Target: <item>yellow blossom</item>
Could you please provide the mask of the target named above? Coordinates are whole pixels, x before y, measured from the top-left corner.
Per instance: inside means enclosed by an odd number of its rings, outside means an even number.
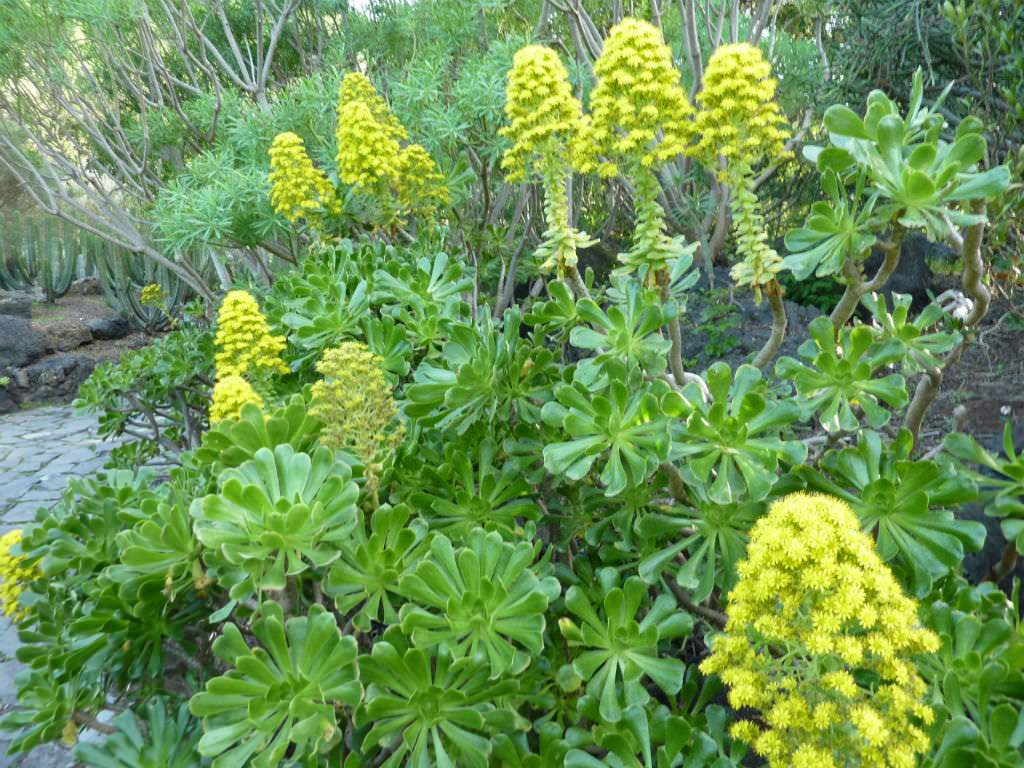
[[[35,566],[25,567],[25,556],[15,556],[10,553],[10,547],[22,541],[22,529],[17,529],[0,536],[0,605],[5,615],[12,618],[16,622],[25,617],[26,610],[18,606],[18,598],[25,585],[43,576]]]
[[[263,407],[262,398],[254,391],[249,383],[241,375],[229,375],[217,381],[214,387],[210,412],[210,420],[211,424],[230,419],[235,420],[240,418],[242,406],[248,403],[254,403],[261,408]]]
[[[760,303],[762,287],[774,283],[782,267],[782,259],[768,243],[764,223],[758,209],[753,170],[763,160],[782,159],[789,129],[774,97],[778,81],[770,76],[771,68],[757,47],[745,42],[720,46],[711,56],[705,69],[702,89],[697,96],[698,108],[695,124],[699,140],[686,151],[715,173],[734,190],[730,201],[738,253],[744,258],[733,266],[731,274],[737,286],[753,286],[756,302]],[[727,161],[724,166],[719,164],[719,155]]]
[[[697,96],[696,130],[700,138],[689,152],[710,168],[717,168],[717,156],[722,155],[730,164],[737,161],[753,169],[762,159],[776,160],[782,156],[789,130],[777,102],[773,100],[777,85],[776,79],[770,76],[771,66],[763,57],[759,48],[748,43],[721,45],[709,59],[704,73],[702,89]]]
[[[267,181],[271,184],[270,196],[275,212],[284,216],[293,222],[301,218],[311,219],[325,212],[340,213],[340,204],[333,186],[323,171],[314,167],[305,150],[302,139],[292,132],[283,132],[276,136],[269,151],[271,170]]]
[[[144,306],[152,306],[162,308],[166,299],[166,295],[162,285],[154,282],[143,287],[140,298],[140,303]]]
[[[339,103],[336,135],[338,148],[336,158],[341,181],[355,186],[357,191],[373,191],[396,175],[400,148],[398,142],[382,123],[376,120],[369,106],[359,101]]]
[[[937,649],[935,634],[918,626],[915,603],[906,597],[864,533],[854,512],[840,500],[819,494],[797,493],[775,502],[752,529],[746,560],[738,565],[739,581],[728,597],[726,635],[715,640],[711,656],[700,665],[703,673],[720,673],[733,707],[758,707],[762,712],[761,724],[750,721],[731,732],[749,743],[775,767],[834,765],[833,755],[841,755],[855,764],[895,768],[910,767],[929,744],[920,724],[930,722],[934,715],[922,700],[926,690],[910,656]],[[858,670],[871,671],[879,680],[873,690],[858,683],[853,673]],[[785,605],[791,608],[786,621],[777,620]],[[774,585],[785,583],[785,592],[773,591]],[[760,681],[760,698],[754,689]]]
[[[228,293],[221,304],[217,322],[215,363],[218,380],[233,375],[259,378],[274,373],[286,373],[290,370],[280,357],[286,346],[284,336],[271,336],[269,327],[254,298],[247,291],[235,290]]]
[[[327,350],[315,368],[325,378],[313,384],[314,405],[310,413],[324,423],[321,439],[325,445],[335,450],[349,449],[363,462],[371,480],[378,470],[384,454],[392,452],[401,442],[404,436],[404,425],[400,423],[396,426],[397,408],[391,389],[381,369],[382,360],[369,351],[365,345],[357,342],[347,342]]]
[[[531,45],[517,51],[508,78],[505,111],[510,124],[498,131],[514,143],[504,154],[501,166],[510,171],[508,180],[515,182],[539,173],[543,182],[546,229],[544,241],[535,253],[542,270],[557,268],[560,276],[568,273],[577,274],[577,249],[593,244],[586,234],[575,229],[570,224],[566,180],[571,167],[570,149],[582,124],[580,103],[572,94],[565,69],[555,51],[543,46]]]
[[[543,175],[550,163],[556,163],[564,169],[568,167],[566,152],[570,142],[574,140],[581,123],[581,105],[572,93],[567,73],[556,52],[544,46],[530,45],[519,50],[514,56],[513,66],[508,75],[505,110],[509,125],[499,130],[499,134],[510,139],[514,145],[504,152],[502,167],[510,171],[507,181],[514,182],[520,181],[536,170]]]
[[[432,157],[421,145],[413,143],[408,145],[400,151],[395,166],[395,184],[399,207],[403,211],[409,211],[422,216],[430,216],[440,204],[449,204],[450,200],[447,189]]]
[[[379,94],[367,77],[359,72],[350,72],[345,75],[339,90],[339,112],[343,105],[353,103],[362,103],[369,109],[374,120],[388,137],[396,141],[408,140],[408,134],[391,110],[387,103]]]
[[[633,18],[626,18],[611,29],[594,67],[597,82],[591,94],[589,116],[580,135],[579,147],[581,170],[606,175],[630,171],[634,167],[652,168],[683,152],[692,135],[692,107],[680,83],[680,73],[673,64],[670,50],[663,40],[661,33],[652,24]]]

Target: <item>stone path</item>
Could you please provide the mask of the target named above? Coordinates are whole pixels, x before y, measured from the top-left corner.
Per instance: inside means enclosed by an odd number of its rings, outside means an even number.
[[[100,440],[96,435],[97,418],[77,413],[71,406],[47,406],[0,416],[0,535],[34,522],[36,511],[41,506],[47,507],[59,501],[69,478],[93,474],[100,470],[115,444]],[[0,717],[16,704],[15,676],[24,666],[14,658],[18,645],[17,631],[0,611]],[[5,754],[10,742],[8,734],[0,733],[0,768],[71,768],[75,762],[66,748],[55,744],[42,745],[28,753],[11,756]]]

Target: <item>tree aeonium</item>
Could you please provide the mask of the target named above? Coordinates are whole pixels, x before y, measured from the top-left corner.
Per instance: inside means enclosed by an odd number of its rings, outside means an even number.
[[[544,241],[536,253],[543,260],[542,269],[557,267],[559,274],[576,274],[577,247],[589,245],[588,236],[571,228],[565,176],[570,172],[569,150],[575,140],[581,124],[581,105],[571,92],[567,73],[556,52],[544,46],[530,45],[519,50],[514,56],[512,68],[509,72],[505,110],[509,124],[498,132],[514,143],[504,154],[501,166],[509,171],[509,182],[521,181],[536,174],[541,176],[545,195],[545,215],[547,228]]]
[[[748,43],[722,45],[712,54],[705,69],[703,90],[696,96],[700,107],[694,123],[700,139],[687,151],[733,189],[732,205],[738,249],[744,259],[733,267],[732,276],[738,285],[752,285],[759,300],[762,286],[770,284],[775,288],[775,276],[782,268],[781,257],[768,245],[763,220],[757,208],[753,169],[765,160],[775,161],[785,157],[785,143],[789,132],[778,104],[773,98],[777,87],[777,80],[770,76],[771,66],[763,57],[759,48]]]
[[[655,273],[667,271],[667,264],[681,252],[680,246],[663,233],[664,211],[656,200],[659,189],[655,168],[683,153],[693,133],[692,108],[680,83],[680,73],[673,64],[671,53],[658,30],[649,23],[632,18],[627,18],[612,28],[594,67],[597,82],[591,95],[590,112],[581,131],[578,149],[582,171],[595,171],[602,177],[627,176],[634,185],[637,222],[633,248],[619,257],[628,271],[645,266]]]

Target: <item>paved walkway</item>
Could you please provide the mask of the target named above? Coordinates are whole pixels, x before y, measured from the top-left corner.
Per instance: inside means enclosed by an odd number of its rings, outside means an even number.
[[[105,442],[96,437],[97,418],[77,413],[71,406],[47,406],[0,416],[0,535],[34,522],[37,508],[50,506],[60,500],[69,478],[93,474],[100,470],[114,444]],[[18,647],[17,631],[0,611],[0,718],[16,704],[15,676],[24,666],[13,657]],[[0,768],[71,768],[75,762],[66,748],[55,744],[43,745],[28,753],[11,756],[5,754],[10,741],[7,734],[0,733]]]

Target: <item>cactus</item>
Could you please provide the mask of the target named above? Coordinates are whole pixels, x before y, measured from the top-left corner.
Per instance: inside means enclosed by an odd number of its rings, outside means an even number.
[[[40,245],[40,260],[39,279],[46,296],[46,301],[53,302],[67,293],[75,276],[78,259],[78,254],[74,247],[73,227],[67,225],[63,226],[65,237],[61,231],[61,221],[49,216],[45,221],[45,233]]]
[[[66,293],[74,279],[96,275],[95,253],[98,243],[103,242],[97,236],[70,223],[51,216],[24,216],[14,212],[0,215],[0,290],[31,290],[37,281],[45,293],[47,301],[54,301]]]
[[[104,292],[109,302],[117,311],[140,327],[148,331],[164,330],[169,327],[186,303],[195,296],[186,284],[166,268],[155,264],[140,254],[134,253],[101,241],[94,255]],[[164,287],[166,299],[162,307],[141,304],[141,289],[154,282]],[[193,258],[193,266],[202,273],[210,272],[210,260],[206,258],[201,261]]]
[[[28,265],[26,261],[26,251],[24,230],[21,216],[17,212],[4,215],[0,213],[0,290],[26,290],[31,288],[33,283]]]

